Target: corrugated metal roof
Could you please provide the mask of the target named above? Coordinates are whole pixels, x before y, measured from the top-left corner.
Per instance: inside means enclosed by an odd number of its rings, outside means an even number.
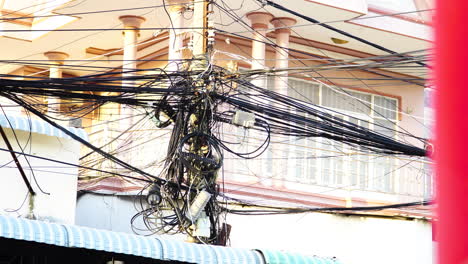
[[[144,257],[163,260],[170,260],[194,263],[231,264],[238,263],[261,264],[339,264],[336,259],[307,256],[274,250],[254,250],[196,244],[167,239],[161,239],[130,234],[63,224],[59,224],[0,215],[0,237],[30,241],[65,247],[90,249]]]
[[[8,216],[0,215],[0,237],[37,242],[60,246],[90,249],[138,256],[163,260],[173,260],[194,263],[242,263],[263,264],[262,256],[256,251],[245,249],[239,249],[217,246],[202,245],[166,239],[160,239],[153,237],[147,237],[130,234],[69,225],[51,223]]]
[[[305,256],[305,255],[286,252],[274,250],[270,250],[260,249],[264,257],[266,264],[282,264],[286,263],[309,264],[339,264],[340,262],[333,258],[325,258],[313,256]]]
[[[13,129],[36,133],[50,136],[54,136],[62,138],[71,139],[69,136],[59,129],[53,126],[46,122],[22,116],[10,115],[0,115],[0,126]],[[70,127],[64,127],[69,131],[83,139],[88,140],[87,133],[82,129]]]

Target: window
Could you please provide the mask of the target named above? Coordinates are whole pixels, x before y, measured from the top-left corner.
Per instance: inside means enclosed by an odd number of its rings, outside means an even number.
[[[303,183],[316,183],[318,174],[317,168],[316,147],[316,139],[312,138],[301,138],[291,137],[289,141],[292,145],[288,148],[291,150],[290,156],[292,160],[290,162],[294,164],[292,180]],[[319,104],[320,100],[320,85],[316,83],[299,80],[290,78],[288,81],[289,87],[288,92],[288,96],[310,103]],[[306,114],[304,116],[308,118],[312,118],[314,117]],[[289,173],[288,177],[291,173]]]
[[[318,83],[308,82],[301,80],[300,80],[289,78],[288,81],[289,88],[288,91],[288,96],[292,97],[296,99],[315,104],[319,104],[320,100],[319,96],[320,90],[320,86]]]
[[[275,135],[271,138],[273,143],[260,159],[251,164],[250,169],[254,169],[263,179],[282,179],[286,182],[309,184],[334,187],[349,187],[353,189],[384,192],[395,192],[398,179],[396,173],[397,164],[393,158],[379,156],[368,152],[365,147],[360,147],[358,153],[347,144],[323,138],[308,138],[288,137]],[[295,98],[304,102],[322,106],[333,116],[390,137],[396,137],[398,110],[398,100],[390,97],[334,87],[319,83],[290,77],[288,81],[289,85],[288,96]],[[249,134],[248,138],[257,138],[249,141],[250,148],[264,137],[260,135]],[[274,86],[274,77],[268,77],[267,82],[267,88],[273,90]],[[249,173],[240,168],[235,168],[238,174]],[[300,112],[309,119],[314,117]],[[240,162],[237,166],[243,166]]]
[[[322,86],[322,105],[328,107],[347,111],[356,113],[371,114],[371,95],[352,91],[345,90],[343,91],[325,86]]]
[[[346,144],[321,138],[301,138],[291,137],[290,142],[290,149],[289,162],[295,165],[288,173],[288,180],[303,183],[312,183],[327,186],[350,186],[363,190],[390,192],[394,191],[395,179],[394,175],[395,165],[394,159],[387,157],[376,158],[368,153],[365,148],[361,148],[358,154],[347,155],[354,152]],[[360,126],[373,130],[384,135],[392,137],[396,137],[398,100],[388,97],[327,86],[319,83],[290,78],[289,83],[288,95],[304,102],[317,104],[333,110],[330,114],[339,118]]]
[[[318,171],[317,170],[317,162],[316,139],[291,137],[289,140],[290,144],[289,148],[291,153],[289,153],[290,163],[294,164],[292,175],[293,181],[297,181],[303,183],[316,183]]]
[[[369,186],[369,155],[363,154],[358,154],[351,158],[350,163],[349,169],[350,173],[350,180],[349,185],[358,187],[361,189],[367,189]],[[367,121],[356,118],[350,118],[349,122],[366,128],[370,128],[371,123]],[[365,153],[365,149],[360,146],[359,150],[361,153]]]

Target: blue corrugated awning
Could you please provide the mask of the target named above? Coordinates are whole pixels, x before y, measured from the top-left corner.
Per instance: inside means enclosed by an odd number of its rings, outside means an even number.
[[[67,239],[67,243],[66,247],[82,248],[95,250],[139,256],[156,259],[162,259],[162,246],[158,239],[145,237],[131,234],[101,230],[91,228],[67,225],[63,225],[66,231]]]
[[[10,216],[0,215],[0,237],[44,243],[58,246],[91,249],[138,256],[163,260],[171,260],[194,263],[205,263],[222,264],[241,263],[264,264],[263,259],[260,253],[253,250],[232,248],[217,246],[202,245],[166,239],[160,239],[152,237],[147,237],[130,234],[62,224],[58,224],[20,218],[15,218]]]
[[[172,260],[188,262],[193,263],[203,263],[214,264],[218,263],[215,255],[212,249],[210,249],[214,246],[202,245],[167,239],[167,240],[159,239],[162,245],[163,255],[165,260]]]
[[[25,219],[9,217],[0,215],[0,237],[22,240],[44,243],[52,245],[61,246],[68,246],[67,231],[63,225],[59,224],[50,223],[46,223],[39,221],[33,221]]]
[[[218,259],[218,264],[223,264],[246,263],[264,263],[261,253],[255,250],[245,250],[236,248],[218,247],[213,247]]]
[[[122,233],[77,226],[52,223],[0,215],[0,237],[21,240],[36,242],[59,246],[74,248],[80,248],[132,255],[162,260],[169,260],[194,263],[231,264],[237,263],[268,264],[340,264],[336,259],[307,256],[280,251],[270,250],[254,250],[195,244],[172,240],[140,236],[132,234]]]
[[[44,121],[34,119],[23,116],[11,115],[0,115],[0,126],[13,129],[36,133],[51,136],[55,136],[57,137],[71,139],[69,136],[59,129],[55,127]],[[87,141],[87,133],[82,129],[70,127],[64,127],[69,131],[83,139]]]
[[[163,246],[163,251],[164,259],[169,260],[186,261],[184,262],[215,264],[234,264],[241,263],[264,264],[261,253],[254,250],[224,247],[186,243],[181,241],[171,240],[160,240]]]
[[[299,254],[291,253],[275,250],[270,250],[260,249],[264,257],[266,264],[282,264],[286,263],[305,264],[339,264],[340,262],[333,258],[325,258],[313,256],[307,256]]]

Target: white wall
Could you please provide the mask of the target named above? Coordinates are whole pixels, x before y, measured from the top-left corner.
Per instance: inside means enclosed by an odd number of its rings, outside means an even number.
[[[232,225],[231,238],[232,247],[265,248],[289,251],[312,255],[336,257],[344,264],[403,264],[410,263],[427,264],[432,263],[432,246],[431,225],[425,221],[419,220],[408,221],[369,217],[343,216],[338,215],[315,213],[308,214],[263,216],[247,216],[231,215],[227,216],[227,222]]]
[[[36,194],[34,198],[30,200],[26,186],[9,152],[0,151],[0,214],[9,214],[15,216],[29,216],[32,212],[35,217],[39,219],[62,223],[73,224],[75,217],[77,182],[78,169],[76,168],[34,158],[28,158],[31,165],[34,170],[35,180],[28,164],[23,156],[18,158]],[[32,133],[29,142],[28,141],[30,134],[23,131],[16,130],[19,141],[25,152],[25,153],[49,158],[75,164],[78,164],[80,144],[73,140]],[[21,151],[13,136],[11,129],[4,129],[15,151]],[[4,141],[0,139],[0,148],[7,149]],[[50,193],[50,195],[45,194],[40,191],[38,184],[44,192]]]
[[[134,215],[138,213],[140,206],[140,198],[134,195],[120,195],[108,194],[86,193],[78,195],[76,210],[76,225],[114,231],[128,233],[134,233],[131,224],[131,220]],[[135,222],[135,227],[141,230],[136,232],[137,234],[144,235],[148,235],[149,234],[140,216]],[[185,240],[188,236],[181,234],[173,236],[159,235],[157,237],[162,237],[181,240]]]
[[[120,196],[110,195],[88,194],[83,194],[78,196],[76,211],[76,225],[85,226],[101,229],[129,233],[133,233],[130,224],[131,218],[138,212],[135,210],[134,203],[135,199],[134,196]]]
[[[310,255],[317,255],[323,257],[336,257],[344,264],[407,264],[426,264],[432,263],[432,234],[431,226],[428,222],[421,220],[398,220],[383,218],[351,216],[345,216],[317,213],[310,213],[306,214],[263,216],[249,216],[227,215],[227,223],[233,225],[230,238],[231,246],[241,248],[282,250]],[[131,196],[123,196],[92,194],[84,194],[78,199],[77,208],[76,224],[79,225],[121,232],[133,233],[130,227],[130,219],[136,212],[134,205],[135,198]],[[178,235],[170,238],[184,240],[186,235]],[[141,222],[137,221],[138,227],[143,227]]]

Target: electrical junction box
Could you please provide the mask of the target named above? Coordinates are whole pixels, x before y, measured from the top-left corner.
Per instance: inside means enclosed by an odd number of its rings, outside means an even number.
[[[233,117],[232,121],[232,125],[233,124],[246,127],[246,128],[250,128],[254,126],[255,122],[255,114],[239,110],[237,110]]]
[[[204,209],[206,205],[211,198],[212,194],[204,190],[201,190],[197,195],[189,208],[188,214],[188,218],[193,221],[196,220]]]
[[[196,221],[196,227],[193,233],[194,236],[205,237],[210,237],[211,232],[210,225],[210,221],[208,217],[206,216],[205,212],[202,212],[199,217]]]

